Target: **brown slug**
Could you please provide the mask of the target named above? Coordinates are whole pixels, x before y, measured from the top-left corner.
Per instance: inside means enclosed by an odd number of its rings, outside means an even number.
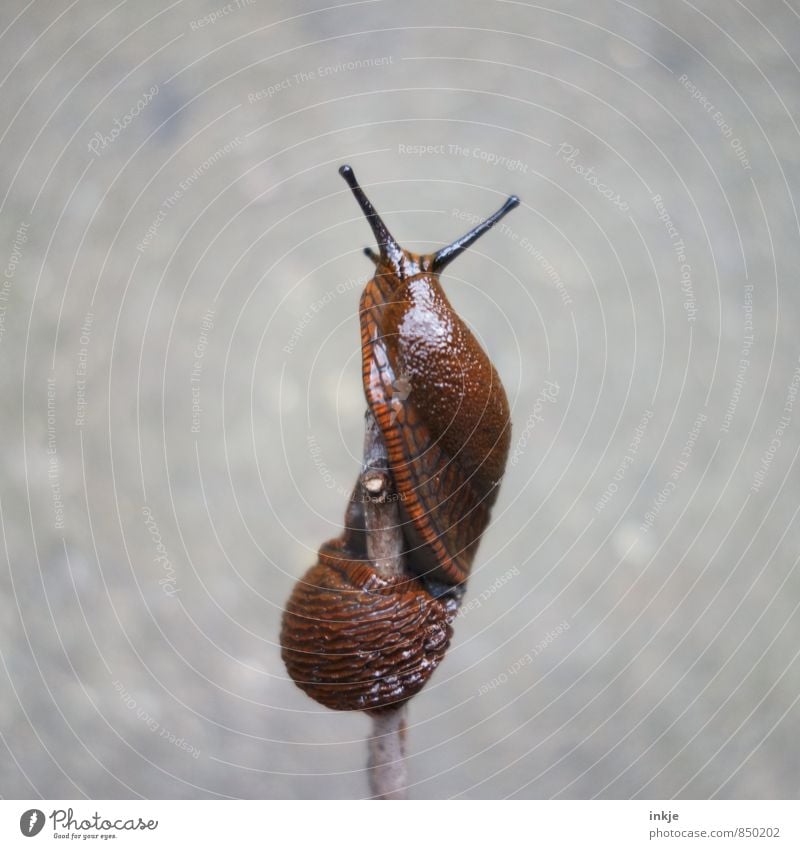
[[[407,576],[380,576],[367,556],[363,513],[355,497],[349,506],[344,534],[320,547],[318,561],[296,585],[284,612],[281,636],[282,657],[294,682],[313,698],[330,708],[372,710],[395,706],[418,693],[442,659],[449,643],[452,619],[496,497],[508,455],[510,439],[509,406],[498,374],[473,335],[451,306],[439,282],[439,272],[520,202],[512,195],[499,210],[460,239],[432,254],[417,254],[400,248],[367,198],[348,165],[339,169],[372,227],[380,252],[365,251],[375,264],[375,275],[366,286],[360,302],[362,373],[367,404],[380,430],[400,509]]]
[[[520,202],[512,195],[499,210],[456,242],[432,254],[419,255],[400,248],[364,194],[349,165],[340,170],[369,221],[380,248],[379,256],[367,251],[377,267],[375,275],[365,288],[360,305],[363,383],[367,401],[383,433],[404,517],[410,567],[415,573],[452,586],[467,579],[480,537],[485,529],[506,463],[510,440],[509,408],[504,389],[490,360],[464,322],[453,309],[439,283],[440,272]]]

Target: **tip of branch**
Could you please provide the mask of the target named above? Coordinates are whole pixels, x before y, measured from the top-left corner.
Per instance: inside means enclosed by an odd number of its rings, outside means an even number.
[[[385,473],[378,471],[371,471],[364,474],[362,479],[363,485],[366,490],[371,496],[376,497],[385,493],[387,489],[388,483]]]

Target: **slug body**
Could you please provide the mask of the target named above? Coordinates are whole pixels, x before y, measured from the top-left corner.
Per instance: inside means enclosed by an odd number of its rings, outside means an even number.
[[[433,254],[419,256],[399,247],[356,182],[347,165],[341,170],[370,222],[380,247],[380,255],[367,251],[377,266],[375,275],[365,288],[360,305],[363,383],[367,401],[383,433],[405,523],[409,567],[433,586],[461,584],[468,577],[481,535],[486,528],[506,464],[510,441],[510,418],[506,394],[495,368],[467,326],[453,309],[438,280],[441,270],[520,201],[512,196],[500,210],[460,240]]]
[[[442,269],[520,202],[511,196],[500,210],[457,241],[433,254],[419,255],[400,248],[364,194],[348,165],[339,169],[369,221],[379,246],[379,254],[365,250],[376,265],[375,275],[366,286],[360,304],[363,385],[368,405],[380,429],[401,513],[407,576],[381,576],[368,558],[363,513],[355,493],[346,514],[343,534],[320,547],[317,562],[296,585],[285,609],[281,634],[282,656],[293,681],[319,703],[338,710],[378,710],[398,705],[419,691],[441,661],[448,646],[461,585],[466,581],[482,534],[488,523],[509,452],[510,426],[508,402],[497,372],[467,326],[452,308],[438,280]]]

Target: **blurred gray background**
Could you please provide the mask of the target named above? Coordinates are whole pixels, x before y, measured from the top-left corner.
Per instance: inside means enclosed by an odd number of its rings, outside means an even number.
[[[288,681],[276,645],[282,604],[324,540],[337,535],[361,454],[362,420],[357,303],[372,264],[360,253],[372,235],[336,169],[348,161],[400,242],[413,250],[438,248],[517,193],[523,205],[446,272],[442,285],[493,358],[513,404],[513,455],[446,660],[410,708],[411,797],[797,797],[800,701],[798,532],[798,354],[800,11],[793,2],[402,2],[55,2],[6,0],[0,13],[0,351],[2,480],[0,484],[0,795],[7,797],[364,797],[366,716],[321,709]]]

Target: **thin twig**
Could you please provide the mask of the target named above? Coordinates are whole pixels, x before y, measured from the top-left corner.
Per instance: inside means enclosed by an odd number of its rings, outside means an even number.
[[[386,577],[403,576],[405,568],[399,510],[385,446],[378,426],[372,413],[368,411],[366,417],[363,466],[360,478],[364,510],[367,554],[377,572]],[[371,714],[373,732],[369,739],[368,769],[371,797],[381,799],[407,799],[407,770],[405,758],[406,702],[397,707]]]
[[[369,740],[368,771],[372,798],[388,800],[400,800],[408,798],[407,791],[408,782],[405,755],[406,721],[407,714],[406,703],[399,707],[372,714],[373,734]]]

